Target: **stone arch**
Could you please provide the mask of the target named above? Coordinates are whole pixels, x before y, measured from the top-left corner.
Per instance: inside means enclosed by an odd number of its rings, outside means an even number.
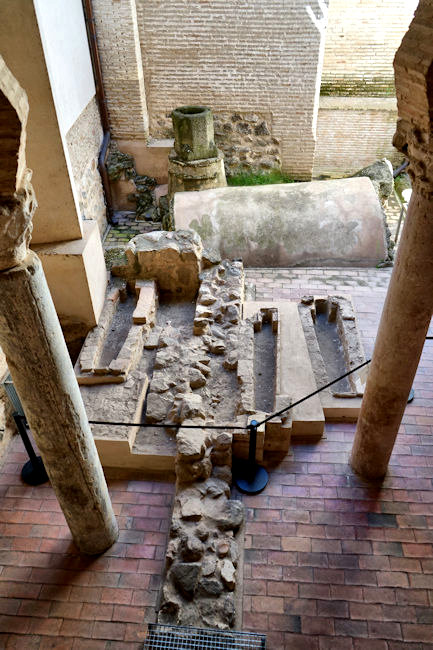
[[[28,113],[28,103],[26,94],[8,68],[0,54],[0,204],[11,198],[23,186],[26,167],[25,160],[25,150],[26,128]]]

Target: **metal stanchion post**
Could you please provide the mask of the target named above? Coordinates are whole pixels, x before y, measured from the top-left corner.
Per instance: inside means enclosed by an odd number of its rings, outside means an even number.
[[[28,436],[25,416],[21,415],[17,412],[14,412],[13,417],[19,433],[23,442],[25,448],[29,456],[29,461],[26,462],[21,471],[21,477],[24,482],[30,485],[38,485],[46,482],[49,480],[41,457],[36,455]]]
[[[241,492],[248,494],[256,494],[262,491],[267,485],[269,478],[268,473],[264,467],[257,465],[256,460],[257,434],[257,428],[258,424],[256,420],[252,420],[248,426],[250,434],[248,461],[239,466],[239,476],[235,476],[235,484]]]

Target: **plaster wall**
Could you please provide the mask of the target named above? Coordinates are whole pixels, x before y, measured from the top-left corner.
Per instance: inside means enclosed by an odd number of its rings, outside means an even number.
[[[83,225],[83,237],[72,242],[60,242],[55,244],[35,246],[34,249],[41,260],[56,310],[62,325],[83,324],[89,329],[97,324],[104,303],[107,278],[104,261],[104,256],[97,223],[93,221],[85,221]]]
[[[81,224],[77,211],[68,171],[68,166],[59,127],[39,30],[33,3],[28,0],[0,3],[0,26],[2,55],[6,64],[27,94],[29,103],[29,115],[27,127],[26,163],[33,172],[32,181],[39,206],[33,220],[34,227],[32,239],[34,243],[75,239],[81,237]]]

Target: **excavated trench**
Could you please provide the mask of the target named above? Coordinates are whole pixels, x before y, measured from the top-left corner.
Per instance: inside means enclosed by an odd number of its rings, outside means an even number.
[[[270,322],[263,322],[262,326],[260,331],[255,332],[254,341],[254,364],[255,386],[255,405],[257,410],[270,413],[274,410],[275,402],[276,374],[276,336],[272,330],[272,326]]]
[[[317,339],[329,379],[332,380],[341,375],[347,372],[344,351],[335,317],[329,309],[328,303],[325,305],[316,304],[316,316],[314,324]],[[333,390],[340,392],[351,392],[351,386],[347,376],[334,385]]]
[[[112,360],[116,359],[128,335],[132,322],[132,316],[136,305],[136,301],[133,296],[128,294],[124,300],[119,301],[111,322],[109,331],[105,340],[104,345],[99,362],[99,366],[108,368]]]

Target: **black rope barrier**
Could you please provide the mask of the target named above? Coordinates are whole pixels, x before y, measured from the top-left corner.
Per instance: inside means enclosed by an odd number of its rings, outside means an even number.
[[[255,425],[258,427],[266,423],[275,417],[277,417],[282,414],[298,405],[321,392],[336,383],[370,363],[372,359],[368,359],[368,360],[344,374],[328,383],[320,388],[290,405],[278,411],[259,422]]]

